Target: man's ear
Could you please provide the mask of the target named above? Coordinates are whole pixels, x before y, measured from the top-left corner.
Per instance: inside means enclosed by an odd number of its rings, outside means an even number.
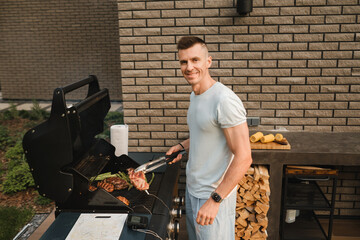
[[[207,68],[210,68],[212,64],[212,57],[210,56],[208,56],[207,61],[207,66],[206,64]]]

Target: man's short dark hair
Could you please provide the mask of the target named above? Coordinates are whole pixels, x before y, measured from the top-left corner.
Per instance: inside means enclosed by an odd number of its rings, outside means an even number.
[[[195,45],[196,44],[200,44],[204,46],[206,46],[206,45],[205,41],[197,37],[191,36],[185,36],[187,37],[182,37],[179,41],[177,45],[177,49],[180,50],[184,50],[189,48]]]

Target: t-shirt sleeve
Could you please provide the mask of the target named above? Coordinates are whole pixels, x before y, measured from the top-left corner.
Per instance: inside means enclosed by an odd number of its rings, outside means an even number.
[[[219,124],[221,128],[228,128],[236,126],[246,122],[247,118],[246,117],[246,111],[244,107],[242,102],[238,96],[234,94],[230,94],[232,95],[228,95],[224,98],[222,100],[219,104],[217,112],[218,116],[218,124]]]

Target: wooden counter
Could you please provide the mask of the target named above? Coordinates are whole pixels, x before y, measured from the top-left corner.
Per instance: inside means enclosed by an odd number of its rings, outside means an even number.
[[[285,165],[297,165],[326,166],[330,165],[337,166],[353,166],[360,165],[360,133],[324,133],[302,132],[265,132],[263,133],[282,133],[288,140],[291,145],[291,150],[252,150],[253,164],[269,165],[271,194],[270,197],[270,209],[268,213],[269,223],[267,230],[269,235],[268,240],[279,240],[279,233],[281,206],[282,183],[283,171]]]

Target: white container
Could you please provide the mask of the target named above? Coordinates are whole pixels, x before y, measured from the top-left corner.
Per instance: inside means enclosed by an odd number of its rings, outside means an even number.
[[[111,143],[115,148],[115,154],[116,156],[120,156],[124,154],[128,155],[128,125],[124,124],[120,125],[112,125],[110,128],[110,139]]]
[[[285,222],[287,223],[291,223],[295,222],[296,216],[296,210],[295,210],[290,209],[286,211],[286,215]]]

